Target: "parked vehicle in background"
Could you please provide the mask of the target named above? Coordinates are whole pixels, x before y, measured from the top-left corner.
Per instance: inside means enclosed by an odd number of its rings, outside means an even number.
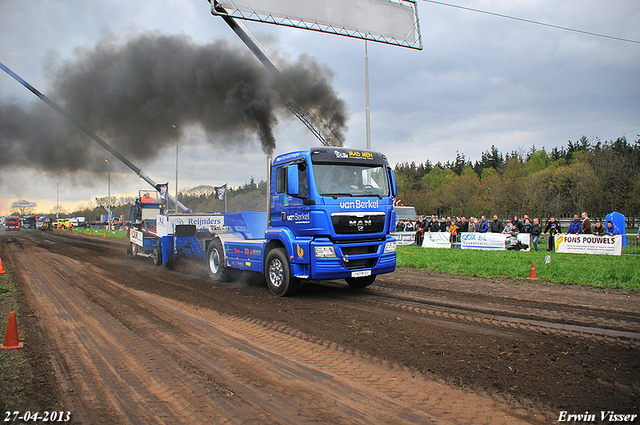
[[[395,213],[395,223],[402,221],[406,222],[409,218],[415,223],[417,216],[416,212],[415,207],[411,206],[394,206],[393,209]]]
[[[22,227],[25,229],[35,229],[36,227],[36,216],[34,215],[30,215],[22,218]]]
[[[6,231],[10,231],[12,230],[19,231],[21,226],[21,221],[19,217],[6,217],[4,227]]]
[[[48,230],[53,230],[53,227],[51,218],[43,216],[39,217],[36,223],[36,228],[43,231]]]
[[[88,227],[88,225],[85,217],[72,217],[68,219],[70,220],[73,226],[74,227]]]
[[[74,226],[73,225],[71,221],[67,219],[59,219],[59,220],[53,223],[53,228],[56,229],[60,226],[60,229],[70,229]]]

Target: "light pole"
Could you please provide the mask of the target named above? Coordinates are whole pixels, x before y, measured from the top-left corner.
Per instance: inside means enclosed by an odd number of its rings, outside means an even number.
[[[366,149],[371,151],[371,135],[370,112],[369,86],[369,77],[368,54],[368,47],[367,40],[365,40],[365,75],[366,97]]]
[[[59,181],[56,181],[57,185],[56,202],[56,220],[60,219],[59,218]]]
[[[176,201],[175,210],[177,213],[178,209],[178,165],[179,143],[179,133],[176,126],[172,124],[172,126],[176,131],[176,167],[175,197]]]
[[[111,202],[110,195],[110,163],[106,158],[105,161],[108,165],[108,197],[107,204],[108,220],[109,230],[111,230],[111,205],[110,200]]]

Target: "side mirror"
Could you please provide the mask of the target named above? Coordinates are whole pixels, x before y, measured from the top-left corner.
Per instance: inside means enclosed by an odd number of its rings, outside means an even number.
[[[298,196],[300,190],[299,185],[298,164],[292,164],[287,167],[288,168],[287,173],[287,185],[288,183],[287,194],[293,196]]]
[[[397,187],[395,175],[394,171],[390,168],[388,170],[390,183],[391,185],[391,193],[393,197],[397,196]]]

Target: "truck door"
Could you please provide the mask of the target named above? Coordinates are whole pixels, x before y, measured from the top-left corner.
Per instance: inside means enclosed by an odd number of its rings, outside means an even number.
[[[288,227],[296,234],[300,234],[299,230],[308,228],[310,224],[310,217],[308,203],[308,173],[306,162],[299,162],[292,164],[284,164],[278,167],[276,171],[276,192],[274,202],[272,202],[272,226],[277,227]]]

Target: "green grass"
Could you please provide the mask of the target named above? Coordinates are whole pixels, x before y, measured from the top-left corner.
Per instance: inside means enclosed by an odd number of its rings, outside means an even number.
[[[89,236],[89,232],[91,232],[91,236],[98,237],[104,237],[105,232],[107,237],[121,239],[126,239],[127,233],[125,230],[110,230],[112,231],[100,229],[76,228],[74,228],[72,232],[82,234]],[[63,230],[63,232],[70,232],[67,230]]]
[[[16,349],[6,350],[0,350],[0,407],[4,410],[18,406],[24,401],[25,394],[24,389],[20,383],[19,377],[26,361],[26,358],[23,350]],[[19,292],[16,287],[14,279],[10,270],[8,270],[6,258],[2,249],[2,240],[0,240],[0,258],[4,259],[3,264],[4,274],[0,274],[0,344],[3,341],[10,311],[15,312],[19,323],[19,313],[18,298]],[[18,336],[21,337],[19,328]]]
[[[582,285],[606,288],[639,290],[640,286],[640,258],[633,256],[621,256],[550,253],[546,251],[531,252],[519,251],[499,251],[425,248],[414,246],[398,246],[397,265],[413,267],[424,270],[446,273],[486,277],[515,278],[529,278],[531,265],[534,261],[538,280],[563,284]],[[550,262],[545,264],[546,255],[550,256]]]

